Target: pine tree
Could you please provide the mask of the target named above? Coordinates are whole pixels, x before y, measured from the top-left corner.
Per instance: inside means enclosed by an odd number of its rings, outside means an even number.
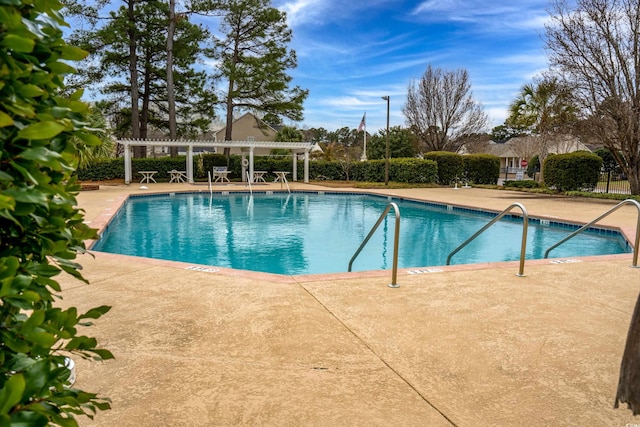
[[[290,88],[292,78],[286,71],[297,66],[297,59],[294,51],[287,48],[293,34],[287,25],[285,13],[271,6],[269,0],[222,1],[221,8],[224,12],[220,30],[222,35],[215,39],[212,55],[219,63],[218,77],[226,81],[227,90],[223,100],[226,111],[226,127],[225,140],[232,140],[232,123],[236,108],[274,114],[298,121],[303,119],[303,103],[309,92],[297,86]],[[227,155],[229,149],[224,149]]]

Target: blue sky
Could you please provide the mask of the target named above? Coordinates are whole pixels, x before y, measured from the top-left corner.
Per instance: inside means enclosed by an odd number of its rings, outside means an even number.
[[[428,65],[446,70],[466,69],[470,73],[474,98],[482,103],[493,127],[504,122],[508,105],[517,95],[522,86],[548,67],[544,46],[544,24],[547,19],[548,0],[443,0],[408,1],[398,0],[273,0],[274,6],[287,12],[289,24],[293,31],[292,48],[297,52],[299,66],[291,72],[293,83],[309,90],[309,96],[305,104],[305,118],[297,127],[323,127],[330,131],[343,127],[357,128],[365,110],[367,114],[367,131],[373,134],[386,126],[386,102],[380,97],[390,95],[390,125],[406,125],[402,110],[410,81],[420,79]]]

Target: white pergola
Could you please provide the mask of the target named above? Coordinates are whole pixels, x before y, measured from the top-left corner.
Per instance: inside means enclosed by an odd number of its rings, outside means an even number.
[[[275,149],[287,149],[292,151],[293,155],[293,164],[292,175],[293,181],[297,181],[297,154],[304,154],[304,182],[309,183],[309,153],[313,147],[313,143],[309,142],[284,142],[262,141],[224,141],[220,142],[208,140],[160,140],[122,139],[116,141],[124,146],[125,182],[127,184],[131,183],[132,175],[131,161],[132,155],[132,147],[139,146],[182,147],[186,148],[186,171],[188,182],[193,183],[193,147],[221,149],[228,148],[239,148],[242,153],[242,159],[244,160],[248,153],[248,173],[249,178],[253,183],[254,161],[254,152],[256,148]],[[245,168],[243,164],[243,182],[246,179]]]

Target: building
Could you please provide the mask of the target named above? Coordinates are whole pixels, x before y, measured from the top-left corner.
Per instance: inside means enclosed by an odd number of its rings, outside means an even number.
[[[232,128],[232,141],[276,141],[277,130],[260,119],[253,114],[248,112],[233,121]],[[226,126],[214,132],[216,142],[222,142],[225,140]],[[258,156],[268,155],[271,149],[267,148],[260,148],[256,147],[254,154]],[[230,143],[231,154],[241,155],[241,149]]]

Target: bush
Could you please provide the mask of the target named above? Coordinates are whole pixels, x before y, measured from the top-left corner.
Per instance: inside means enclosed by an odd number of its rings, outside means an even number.
[[[526,172],[529,177],[535,179],[535,174],[540,171],[540,166],[539,157],[538,155],[534,155],[528,162]]]
[[[322,179],[333,180],[347,180],[346,170],[349,171],[349,179],[357,181],[376,182],[384,182],[385,160],[375,160],[366,162],[322,161],[309,161],[309,179],[314,180]],[[436,181],[437,165],[433,161],[414,158],[404,158],[402,159],[390,159],[390,169],[389,174],[390,180],[401,182],[432,183]],[[215,166],[227,166],[231,172],[229,178],[240,178],[242,169],[241,164],[241,156],[233,155],[228,159],[222,154],[205,154],[194,158],[194,180],[207,180],[207,173]],[[174,169],[179,170],[186,170],[186,160],[185,156],[154,158],[132,159],[132,171],[134,178],[139,170],[154,170],[159,172],[154,178],[160,182],[169,180],[169,171]],[[97,180],[124,179],[124,158],[114,158],[104,159],[77,171],[78,179],[83,180]],[[274,171],[292,171],[292,158],[286,158],[266,157],[254,157],[254,170],[266,171],[272,178]],[[297,161],[297,178],[302,181],[304,174],[304,161]],[[202,167],[196,167],[200,162]]]
[[[522,180],[518,181],[514,180],[506,180],[503,184],[504,187],[519,188],[540,188],[540,184],[536,181],[532,180]]]
[[[466,155],[462,157],[464,165],[464,172],[465,176],[470,183],[479,184],[495,185],[498,181],[500,172],[500,158],[494,155],[482,154],[474,154],[470,155]]]
[[[398,182],[413,183],[435,183],[437,179],[437,165],[435,161],[415,158],[390,159],[389,178],[390,180]]]
[[[450,152],[437,152],[429,152],[424,155],[424,159],[432,160],[437,163],[437,183],[441,185],[450,185],[457,179],[462,179],[464,172],[464,163],[461,155]]]
[[[574,191],[582,189],[590,190],[596,187],[599,178],[603,163],[602,158],[595,154],[586,152],[572,152],[574,153],[561,154],[550,156],[545,159],[543,171],[545,184],[550,187],[554,187],[557,191]]]
[[[96,339],[83,335],[81,330],[110,309],[104,305],[81,313],[74,306],[63,310],[55,305],[62,287],[54,278],[64,272],[84,281],[79,271],[82,267],[74,261],[85,249],[85,240],[97,238],[97,232],[84,224],[84,214],[77,206],[76,195],[80,188],[72,174],[79,162],[80,151],[101,144],[100,140],[88,127],[89,105],[79,101],[81,92],[64,97],[64,76],[74,71],[67,62],[83,59],[87,53],[64,43],[59,25],[65,25],[60,14],[61,2],[14,0],[0,3],[0,69],[0,152],[2,159],[0,181],[0,425],[44,426],[48,425],[75,426],[77,414],[93,417],[96,411],[109,408],[108,401],[93,394],[68,386],[71,372],[65,365],[66,355],[98,360],[113,358],[108,351],[97,348]]]

